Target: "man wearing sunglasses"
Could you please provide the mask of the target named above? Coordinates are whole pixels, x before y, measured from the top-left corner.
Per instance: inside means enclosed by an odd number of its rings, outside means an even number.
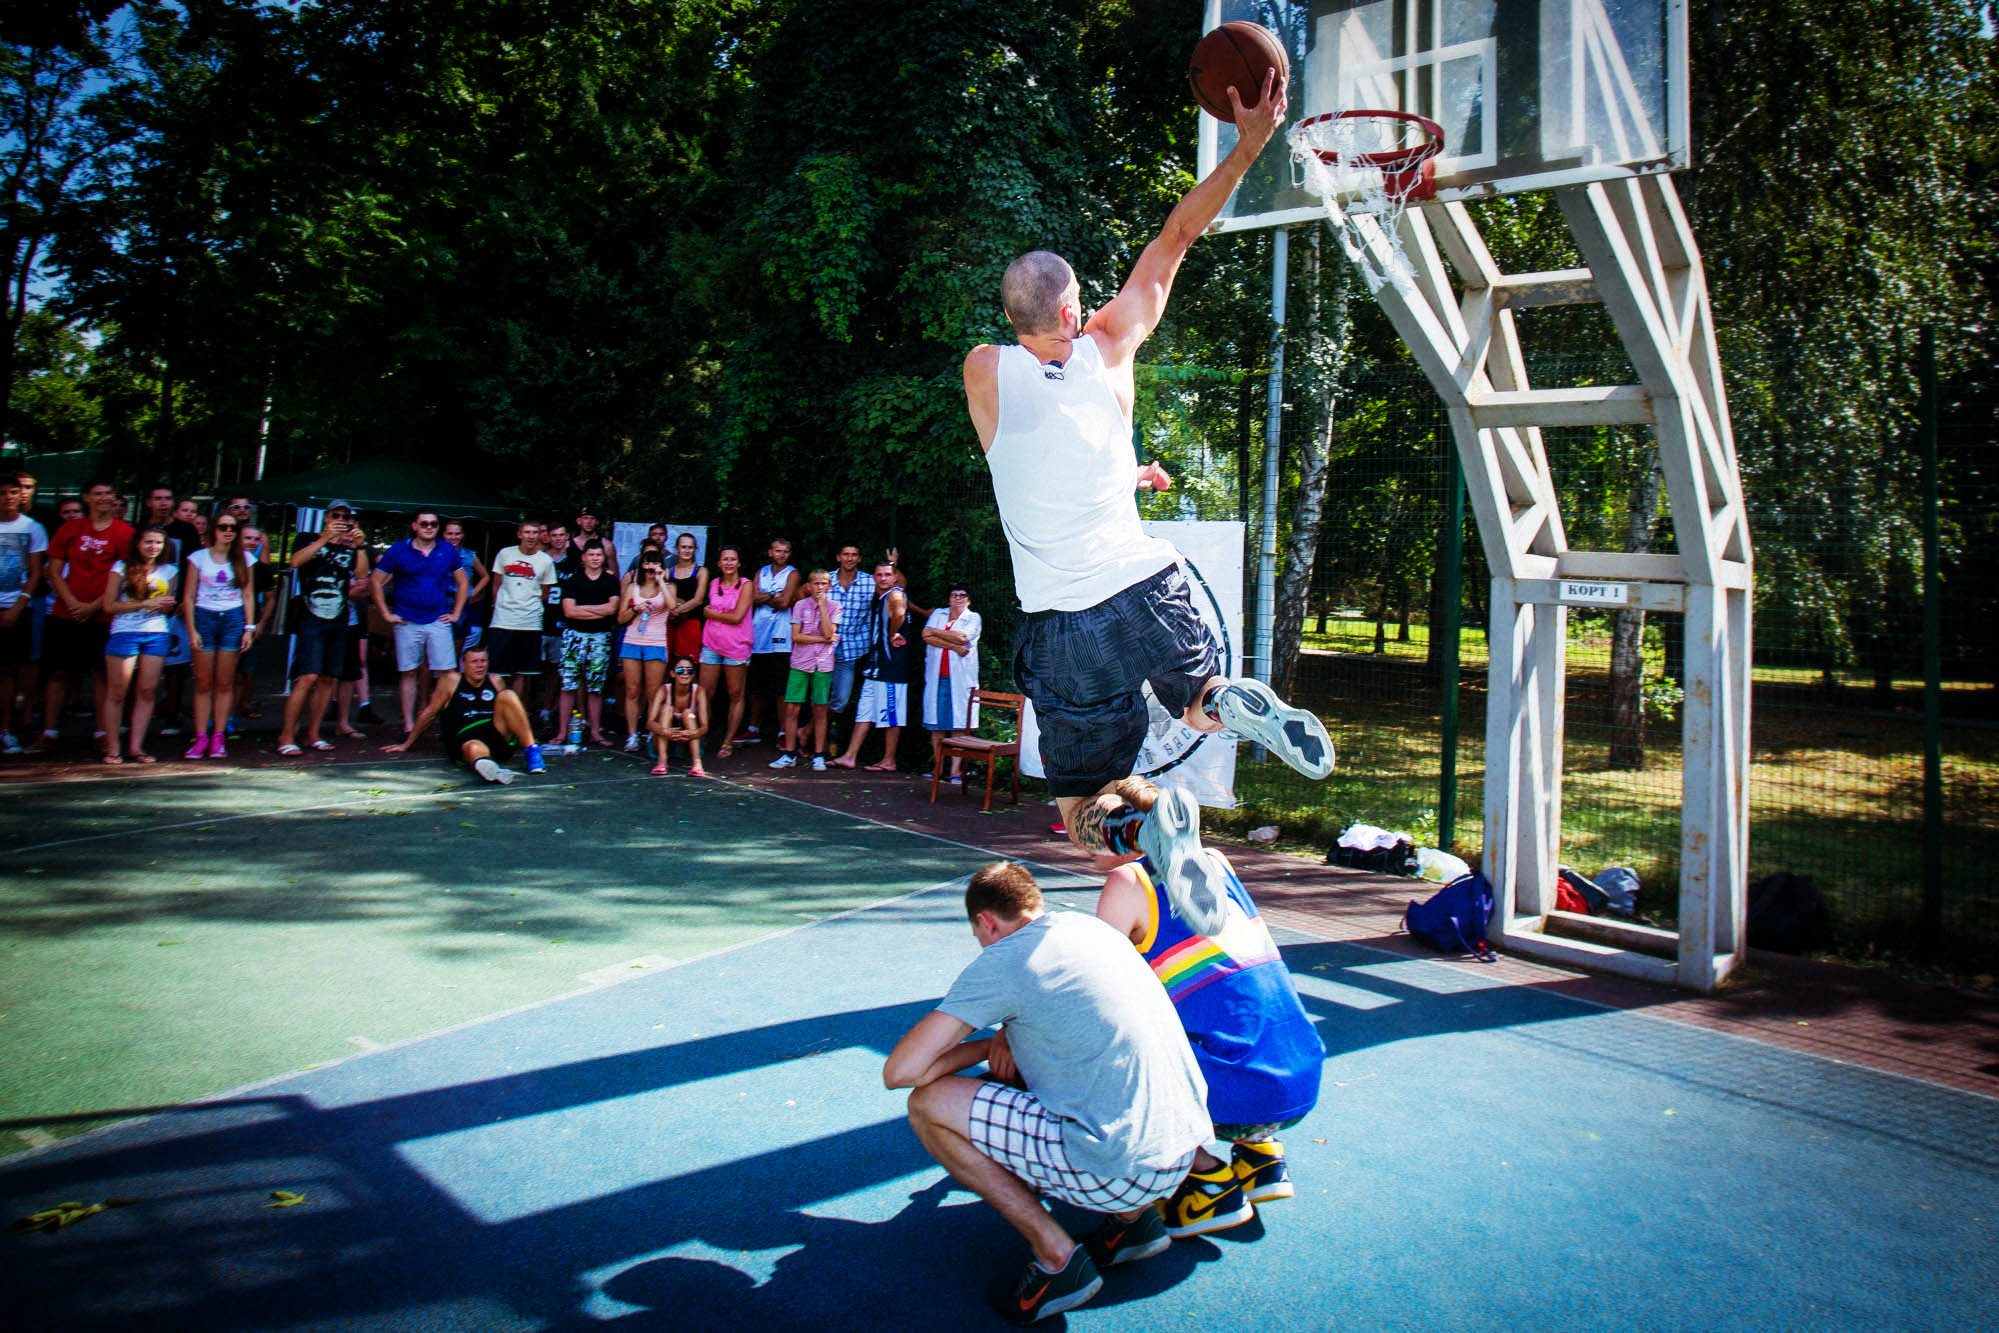
[[[409,537],[392,545],[383,555],[374,572],[372,594],[378,612],[392,628],[396,650],[403,722],[406,732],[414,729],[420,671],[451,672],[457,665],[451,627],[462,615],[470,587],[457,550],[440,539],[441,516],[436,510],[418,510],[412,521]]]

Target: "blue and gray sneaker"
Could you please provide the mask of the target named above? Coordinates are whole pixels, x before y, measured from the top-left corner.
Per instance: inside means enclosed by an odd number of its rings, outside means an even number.
[[[1235,733],[1258,744],[1307,777],[1320,781],[1332,773],[1335,762],[1334,746],[1322,722],[1314,713],[1285,704],[1268,686],[1252,678],[1229,679],[1209,696],[1207,711]]]
[[[1220,931],[1225,921],[1226,869],[1207,854],[1200,842],[1198,802],[1187,792],[1175,787],[1162,787],[1151,810],[1145,813],[1137,835],[1138,847],[1146,856],[1152,876],[1165,890],[1169,904],[1177,917],[1199,935],[1213,935]]]
[[[1060,1273],[1050,1273],[1031,1259],[1017,1283],[1011,1288],[994,1294],[995,1305],[1002,1316],[1017,1324],[1027,1324],[1078,1307],[1090,1300],[1102,1288],[1103,1280],[1085,1245],[1078,1244]]]
[[[526,771],[531,774],[545,773],[545,766],[542,750],[539,745],[530,745],[523,748],[526,761]]]

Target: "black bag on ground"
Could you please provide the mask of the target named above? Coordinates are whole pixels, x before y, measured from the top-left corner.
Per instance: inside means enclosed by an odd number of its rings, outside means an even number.
[[[1751,887],[1748,914],[1749,945],[1756,948],[1791,954],[1802,954],[1825,945],[1830,933],[1829,913],[1821,889],[1811,877],[1778,871]]]
[[[1326,863],[1353,869],[1411,877],[1419,874],[1419,862],[1412,842],[1404,838],[1388,848],[1354,849],[1335,843],[1326,856]]]

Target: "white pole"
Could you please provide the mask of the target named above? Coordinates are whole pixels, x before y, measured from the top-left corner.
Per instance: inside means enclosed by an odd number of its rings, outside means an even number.
[[[1271,319],[1271,368],[1268,379],[1263,508],[1258,585],[1254,676],[1268,684],[1273,679],[1274,651],[1274,610],[1277,552],[1277,515],[1283,393],[1285,299],[1287,280],[1288,230],[1280,228],[1273,231]]]

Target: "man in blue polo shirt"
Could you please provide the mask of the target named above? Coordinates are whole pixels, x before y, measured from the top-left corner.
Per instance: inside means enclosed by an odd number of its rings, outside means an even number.
[[[377,564],[373,579],[373,597],[378,611],[393,628],[400,682],[402,713],[406,733],[414,723],[420,671],[427,665],[432,672],[453,671],[457,664],[451,628],[463,613],[470,587],[456,548],[440,539],[440,514],[426,508],[414,516],[409,537],[392,545]]]

